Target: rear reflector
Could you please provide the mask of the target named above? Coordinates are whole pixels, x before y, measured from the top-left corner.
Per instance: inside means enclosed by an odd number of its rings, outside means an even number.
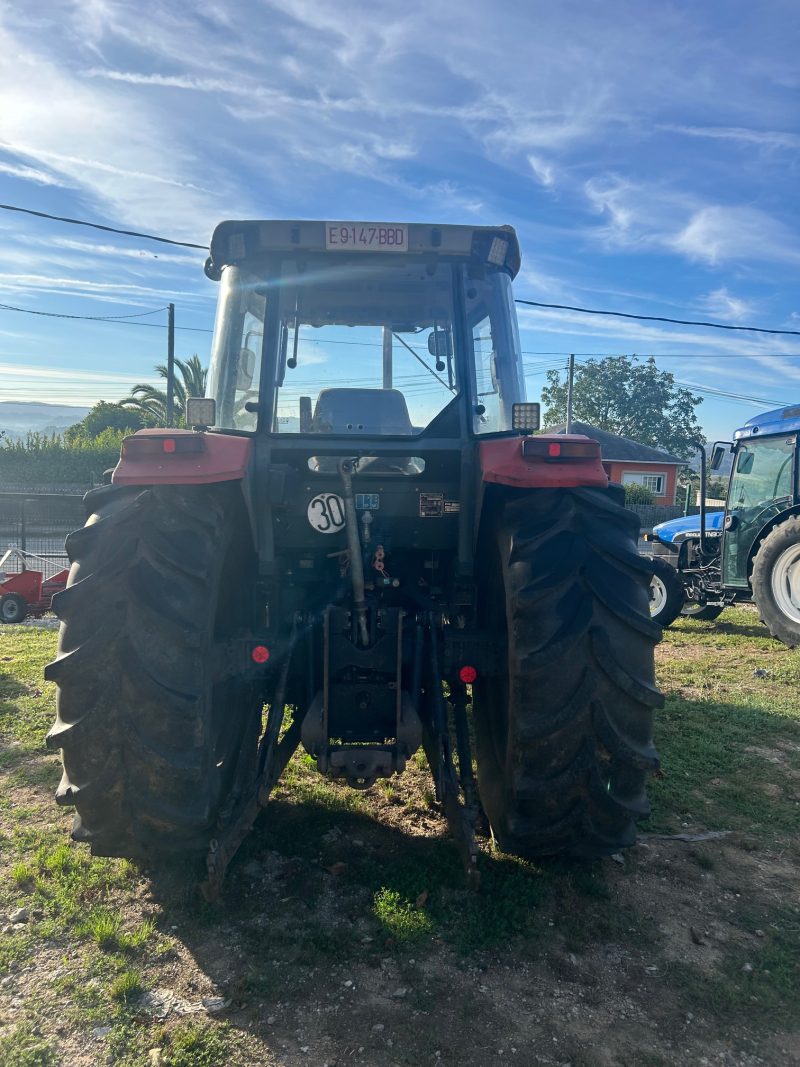
[[[206,450],[203,434],[198,433],[170,435],[134,435],[124,439],[122,449],[122,457],[129,460],[135,460],[175,454],[200,453]]]
[[[258,664],[264,664],[270,659],[270,651],[265,645],[255,645],[251,651],[251,657],[254,662]]]
[[[459,673],[459,677],[460,681],[466,684],[471,684],[476,680],[478,672],[473,666],[465,665],[460,668]]]
[[[598,442],[591,440],[571,440],[555,441],[542,437],[526,437],[522,443],[522,454],[524,458],[531,460],[543,460],[549,462],[563,462],[600,459],[600,447]]]

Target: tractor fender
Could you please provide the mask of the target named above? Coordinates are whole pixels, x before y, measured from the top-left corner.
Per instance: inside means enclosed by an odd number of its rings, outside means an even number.
[[[199,485],[243,479],[250,462],[253,442],[247,437],[187,430],[145,429],[123,438],[121,457],[112,474],[112,485]]]
[[[233,481],[239,481],[253,541],[258,544],[257,523],[251,492],[252,479],[247,476],[252,467],[253,441],[249,437],[230,434],[186,430],[144,429],[123,438],[121,456],[111,476],[111,484],[117,486],[204,485]]]
[[[534,456],[524,454],[525,437],[501,438],[480,441],[479,446],[481,478],[484,483],[496,483],[517,488],[561,488],[585,487],[606,488],[610,481],[601,463],[599,445],[584,435],[536,435],[536,442],[548,442],[555,446],[573,443],[593,443],[596,447],[596,455],[579,458]]]

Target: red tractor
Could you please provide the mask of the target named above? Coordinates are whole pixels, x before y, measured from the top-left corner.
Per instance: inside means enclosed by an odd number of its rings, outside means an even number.
[[[27,616],[40,617],[51,608],[53,595],[66,587],[69,572],[66,568],[58,570],[49,577],[45,577],[46,569],[55,570],[50,561],[16,548],[10,548],[0,559],[0,622],[10,624],[22,622]],[[17,569],[11,573],[7,573],[6,568],[12,561]],[[29,565],[32,560],[44,569],[33,569]]]
[[[321,772],[361,789],[401,771],[421,744],[470,878],[476,878],[475,822],[482,806],[500,849],[523,856],[599,857],[634,843],[636,821],[649,812],[644,780],[658,765],[651,739],[652,712],[663,701],[654,681],[653,649],[662,632],[649,613],[650,564],[637,553],[638,522],[604,472],[597,443],[583,436],[537,436],[538,404],[527,403],[512,284],[520,264],[517,236],[510,227],[257,221],[221,223],[213,234],[206,274],[221,285],[207,397],[189,401],[186,430],[149,429],[127,437],[110,485],[87,494],[88,525],[69,536],[70,580],[53,605],[62,622],[58,654],[46,673],[58,686],[58,713],[47,741],[63,753],[64,774],[55,799],[77,808],[73,836],[101,855],[205,857],[210,893],[301,742]]]

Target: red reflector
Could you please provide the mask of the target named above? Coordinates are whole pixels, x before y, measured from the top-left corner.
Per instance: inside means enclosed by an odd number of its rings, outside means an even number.
[[[251,651],[251,657],[254,662],[260,664],[266,663],[270,657],[270,651],[265,645],[255,645]]]
[[[478,672],[473,666],[465,665],[459,671],[459,679],[466,684],[471,684],[476,680]]]
[[[528,460],[542,460],[546,462],[565,462],[585,460],[600,460],[600,446],[596,441],[584,438],[566,437],[559,441],[549,440],[540,436],[525,437],[522,443],[522,456]]]
[[[179,455],[185,453],[201,453],[205,451],[204,433],[183,433],[172,436],[165,436],[145,432],[141,432],[124,438],[122,450],[123,458],[134,461],[147,459],[153,457],[168,455]]]

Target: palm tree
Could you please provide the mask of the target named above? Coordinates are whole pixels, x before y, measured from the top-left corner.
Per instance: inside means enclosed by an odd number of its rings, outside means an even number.
[[[176,376],[174,386],[174,411],[179,413],[172,421],[181,423],[187,397],[204,396],[207,376],[207,369],[202,366],[199,357],[195,354],[185,361],[175,359]],[[119,403],[121,407],[139,412],[148,422],[158,425],[166,425],[167,421],[166,411],[167,405],[166,392],[148,384],[137,384],[132,388],[130,396]],[[161,378],[168,379],[168,367],[162,364],[154,368]]]

